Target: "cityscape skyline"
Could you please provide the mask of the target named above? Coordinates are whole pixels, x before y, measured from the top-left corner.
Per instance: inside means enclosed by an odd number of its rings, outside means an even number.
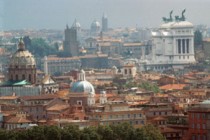
[[[196,1],[198,0],[187,0],[183,1],[179,0],[156,0],[158,1],[150,0],[132,0],[132,3],[128,0],[113,0],[115,1],[107,0],[80,0],[76,1],[70,0],[51,0],[53,1],[45,0],[40,1],[28,0],[21,0],[17,1],[7,0],[1,0],[1,5],[0,14],[1,30],[20,29],[63,29],[66,24],[72,25],[75,18],[80,22],[82,28],[89,29],[91,24],[94,19],[98,20],[101,24],[101,19],[104,12],[108,16],[109,22],[110,27],[114,28],[121,27],[158,27],[162,22],[162,17],[168,17],[171,10],[175,11],[174,12],[173,16],[177,15],[181,15],[181,11],[186,8],[186,15],[187,19],[195,25],[200,24],[210,25],[210,21],[203,15],[209,12],[208,7],[210,1],[206,0]],[[125,10],[127,9],[133,9],[131,10]]]

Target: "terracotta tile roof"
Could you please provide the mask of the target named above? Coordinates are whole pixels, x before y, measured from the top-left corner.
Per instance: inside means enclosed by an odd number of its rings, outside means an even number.
[[[158,93],[153,96],[155,97],[168,97],[168,94],[167,94]]]
[[[161,127],[160,129],[161,133],[170,133],[181,132],[181,130],[177,130],[172,128],[166,127]]]
[[[187,84],[170,84],[162,86],[159,88],[162,90],[182,90],[185,86],[186,88]]]
[[[174,93],[170,93],[168,94],[174,97],[181,98],[189,98],[191,96],[188,94],[176,92]]]
[[[55,105],[48,108],[47,107],[47,111],[61,111],[69,108],[70,106],[67,104],[55,104]]]
[[[65,89],[67,90],[61,90],[57,92],[57,96],[60,97],[64,97],[68,95],[69,93],[69,89]]]
[[[210,75],[208,75],[208,76],[202,79],[202,81],[206,81],[206,82],[210,80]]]
[[[167,118],[161,116],[157,116],[157,117],[150,119],[153,121],[158,121],[167,120]]]
[[[14,100],[18,98],[18,96],[0,96],[0,100]]]
[[[20,99],[25,100],[48,100],[53,99],[58,97],[58,95],[54,94],[46,94],[44,95],[29,96],[24,96],[20,97]]]
[[[4,122],[8,123],[29,123],[33,122],[23,117],[13,117],[8,120]]]

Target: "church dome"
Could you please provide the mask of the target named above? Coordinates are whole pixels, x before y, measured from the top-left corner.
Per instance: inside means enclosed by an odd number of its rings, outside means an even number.
[[[90,82],[86,81],[76,81],[78,82],[74,82],[71,87],[70,91],[76,93],[86,93],[95,94],[95,91],[93,86]]]
[[[94,20],[91,25],[91,31],[95,32],[100,30],[100,23],[96,20]]]
[[[27,50],[25,50],[25,46],[23,40],[21,39],[18,45],[18,49],[19,48],[12,56],[10,60],[10,66],[35,66],[36,64],[34,56]]]
[[[73,22],[72,28],[74,28],[78,30],[80,30],[81,26],[79,22],[75,19],[74,24]]]
[[[78,76],[78,81],[73,83],[71,87],[70,91],[76,93],[82,93],[95,94],[95,91],[93,86],[90,82],[86,81],[85,76],[85,72],[83,69],[79,71]]]

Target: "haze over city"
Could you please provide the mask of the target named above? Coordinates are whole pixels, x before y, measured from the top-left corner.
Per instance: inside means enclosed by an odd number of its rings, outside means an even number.
[[[180,15],[182,10],[186,8],[186,15],[187,19],[195,24],[203,24],[210,25],[210,20],[206,16],[209,12],[209,8],[210,0],[144,0],[75,0],[44,0],[40,1],[30,0],[0,0],[0,17],[1,15],[0,23],[1,21],[0,30],[20,29],[63,29],[67,23],[71,25],[75,18],[80,22],[82,28],[90,28],[91,22],[95,19],[101,22],[101,18],[104,12],[108,16],[109,20],[109,27],[113,28],[120,27],[157,27],[161,24],[163,15],[167,17],[170,10],[174,10],[173,16]]]

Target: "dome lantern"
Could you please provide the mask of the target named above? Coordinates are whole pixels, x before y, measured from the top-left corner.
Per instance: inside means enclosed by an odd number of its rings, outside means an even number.
[[[25,46],[22,36],[19,41],[18,48],[18,50],[25,50]]]

